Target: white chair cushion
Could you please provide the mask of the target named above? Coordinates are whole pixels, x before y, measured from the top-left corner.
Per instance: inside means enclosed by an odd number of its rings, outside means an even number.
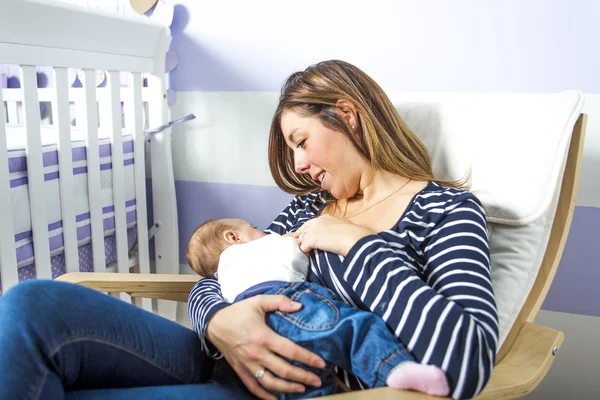
[[[583,93],[571,91],[554,94],[411,94],[393,93],[389,97],[412,130],[423,140],[432,153],[434,173],[442,179],[460,179],[471,168],[470,190],[481,200],[487,212],[492,266],[492,278],[498,309],[500,324],[500,345],[504,341],[525,301],[537,276],[546,249],[555,212],[571,134],[583,107]]]

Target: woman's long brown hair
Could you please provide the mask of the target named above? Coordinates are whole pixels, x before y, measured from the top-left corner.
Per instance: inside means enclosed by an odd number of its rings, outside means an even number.
[[[357,150],[370,164],[373,168],[385,170],[418,181],[433,181],[450,187],[463,188],[468,180],[468,175],[457,181],[447,181],[434,178],[431,159],[428,149],[406,124],[380,86],[362,70],[346,62],[337,60],[329,60],[310,66],[306,70],[293,73],[287,80],[282,89],[278,106],[273,117],[270,133],[268,154],[271,173],[278,187],[290,194],[306,194],[319,189],[320,185],[307,175],[300,175],[295,172],[294,165],[293,152],[286,144],[281,127],[281,118],[284,112],[292,111],[306,117],[317,117],[325,127],[345,134]],[[338,100],[346,100],[355,106],[358,119],[358,129],[351,133],[343,118],[337,111]]]

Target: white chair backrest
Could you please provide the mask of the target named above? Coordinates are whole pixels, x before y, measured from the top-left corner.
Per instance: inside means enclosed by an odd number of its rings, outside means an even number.
[[[434,171],[439,178],[460,179],[471,168],[470,190],[481,200],[487,212],[492,266],[492,278],[500,321],[500,345],[504,342],[530,292],[545,253],[554,217],[572,131],[583,107],[583,93],[573,91],[554,94],[394,94],[390,96],[401,116],[432,152]]]

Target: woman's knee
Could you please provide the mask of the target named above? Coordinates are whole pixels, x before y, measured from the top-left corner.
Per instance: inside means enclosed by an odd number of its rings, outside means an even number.
[[[29,280],[18,284],[10,289],[0,297],[0,315],[3,311],[14,310],[19,310],[18,315],[26,316],[43,312],[48,315],[52,308],[57,302],[52,300],[60,298],[60,292],[64,293],[65,287],[63,282],[48,280]]]

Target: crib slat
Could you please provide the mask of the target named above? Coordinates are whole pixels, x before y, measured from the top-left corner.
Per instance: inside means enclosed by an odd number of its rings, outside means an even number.
[[[104,234],[103,225],[100,166],[99,157],[98,126],[98,115],[95,82],[95,70],[85,69],[83,74],[84,78],[83,86],[84,88],[84,107],[80,108],[83,112],[78,114],[77,120],[81,117],[82,121],[81,128],[86,130],[87,134],[86,144],[87,162],[88,192],[89,200],[92,244],[94,271],[99,272],[105,271],[106,267],[104,248]]]
[[[44,171],[42,155],[41,128],[40,113],[37,90],[37,75],[35,66],[21,66],[21,72],[23,96],[24,125],[27,136],[26,146],[28,183],[34,250],[37,279],[52,279],[50,256],[46,197],[44,196],[45,190]]]
[[[0,88],[0,192],[5,194],[0,196],[0,227],[0,276],[2,280],[2,287],[1,287],[3,294],[10,287],[18,284],[18,277],[15,244],[15,237],[13,216],[10,192],[10,181],[8,165],[8,157],[6,137],[5,118],[5,114],[3,108],[3,98],[2,91]]]
[[[19,124],[18,115],[18,111],[17,102],[15,101],[7,101],[8,122],[11,124]]]
[[[127,102],[125,106],[126,118],[126,127],[128,131],[133,131],[134,139],[134,179],[135,187],[137,226],[138,252],[139,268],[141,273],[150,273],[149,252],[146,200],[145,154],[145,139],[143,129],[143,117],[142,110],[143,106],[142,89],[142,77],[140,73],[132,73],[130,81],[131,86],[127,88]],[[149,298],[142,298],[142,307],[148,311],[152,311],[152,300]]]
[[[79,272],[78,246],[74,197],[74,190],[71,133],[69,106],[68,73],[66,68],[54,68],[54,78],[53,99],[54,107],[52,107],[53,113],[53,120],[59,131],[59,139],[57,144],[59,157],[59,173],[61,196],[61,204],[62,226],[64,243],[66,266],[66,272]]]
[[[154,205],[153,212],[154,222],[160,222],[160,228],[156,233],[154,242],[156,251],[156,273],[179,274],[179,259],[178,249],[179,243],[177,223],[177,208],[175,194],[175,188],[171,146],[171,128],[165,130],[151,135],[150,151],[152,160],[151,167],[152,180],[161,184],[152,186],[152,193]],[[150,127],[158,127],[164,125],[169,120],[169,113],[166,96],[166,85],[164,77],[164,70],[158,70],[153,74],[148,74],[148,88],[154,93],[148,104],[148,118]],[[168,319],[176,320],[177,303],[164,300],[158,300],[158,314]]]
[[[107,83],[110,90],[109,104],[111,131],[112,174],[113,184],[113,197],[116,241],[117,247],[117,264],[119,273],[129,273],[128,253],[127,228],[125,202],[123,151],[120,90],[119,71],[108,71],[108,79]]]
[[[132,85],[128,90],[128,103],[126,106],[126,125],[128,130],[133,132],[134,138],[134,169],[137,225],[138,247],[140,262],[140,273],[150,273],[147,216],[146,181],[145,152],[145,141],[143,117],[142,78],[141,73],[132,73]]]

